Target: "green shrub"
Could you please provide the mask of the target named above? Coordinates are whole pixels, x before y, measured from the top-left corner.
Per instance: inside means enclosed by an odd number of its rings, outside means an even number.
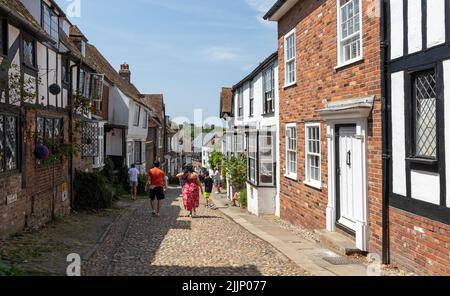
[[[239,203],[242,208],[247,208],[247,192],[248,191],[244,190],[240,192],[239,197]]]
[[[130,192],[130,186],[128,178],[128,172],[129,170],[127,166],[123,166],[118,170],[117,179],[118,177],[118,182],[126,192]]]
[[[114,162],[109,158],[108,158],[105,160],[105,164],[103,168],[102,173],[107,179],[113,181],[111,182],[116,182],[117,176],[114,171]]]
[[[80,210],[98,210],[108,208],[112,206],[112,201],[115,193],[108,182],[107,178],[100,172],[87,173],[78,171],[75,174],[74,186],[75,198],[75,209]]]
[[[147,181],[147,176],[144,174],[140,174],[138,178],[138,184],[137,193],[138,195],[142,195],[146,194],[145,189]]]

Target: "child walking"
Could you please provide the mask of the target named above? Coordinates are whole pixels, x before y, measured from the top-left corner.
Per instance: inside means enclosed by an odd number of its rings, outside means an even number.
[[[203,182],[205,186],[205,190],[204,194],[206,201],[206,207],[211,207],[213,206],[210,202],[212,192],[214,183],[212,178],[210,176],[209,172],[205,172]]]

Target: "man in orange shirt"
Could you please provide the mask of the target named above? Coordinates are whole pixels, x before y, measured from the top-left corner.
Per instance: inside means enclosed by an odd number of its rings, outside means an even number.
[[[153,168],[149,170],[148,175],[148,185],[150,189],[150,195],[152,211],[152,215],[159,217],[160,215],[161,202],[165,199],[165,189],[167,189],[167,186],[165,178],[166,174],[160,168],[160,162],[155,162]],[[156,206],[154,205],[156,200]]]

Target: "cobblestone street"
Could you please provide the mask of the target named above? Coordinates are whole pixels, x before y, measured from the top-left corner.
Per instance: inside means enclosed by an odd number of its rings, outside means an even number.
[[[206,209],[202,201],[197,217],[189,218],[183,208],[179,189],[171,188],[168,193],[168,197],[161,212],[161,217],[151,217],[150,203],[148,199],[140,199],[130,206],[134,211],[128,211],[118,219],[111,228],[103,241],[82,268],[82,274],[87,275],[180,275],[187,276],[204,275],[219,276],[226,275],[231,276],[248,275],[252,276],[265,275],[309,275],[292,261],[266,242],[256,237],[240,226],[230,220],[218,210]]]

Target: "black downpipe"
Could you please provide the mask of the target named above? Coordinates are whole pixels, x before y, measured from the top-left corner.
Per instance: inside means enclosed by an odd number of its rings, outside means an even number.
[[[387,61],[387,25],[387,14],[386,12],[387,0],[380,1],[381,23],[381,82],[382,104],[382,140],[383,144],[382,159],[382,183],[383,187],[382,210],[382,264],[390,264],[390,249],[389,226],[389,203],[390,191],[389,189],[390,171],[389,167],[390,163],[391,153],[389,150],[389,115],[388,96],[386,84],[386,77],[387,73],[386,69]]]
[[[69,165],[70,181],[70,204],[72,210],[74,207],[74,172],[74,158],[72,152],[70,155]],[[71,66],[70,67],[70,73],[69,98],[70,98],[69,102],[69,106],[73,106],[73,99],[74,101],[73,94],[73,84],[74,80],[73,73],[73,69],[78,66],[82,67],[81,66],[82,61],[80,59],[80,64],[75,64]],[[71,107],[69,110],[69,143],[73,144],[73,120],[74,116],[73,112],[73,108]],[[77,71],[77,84],[79,79],[78,75],[79,71]]]

